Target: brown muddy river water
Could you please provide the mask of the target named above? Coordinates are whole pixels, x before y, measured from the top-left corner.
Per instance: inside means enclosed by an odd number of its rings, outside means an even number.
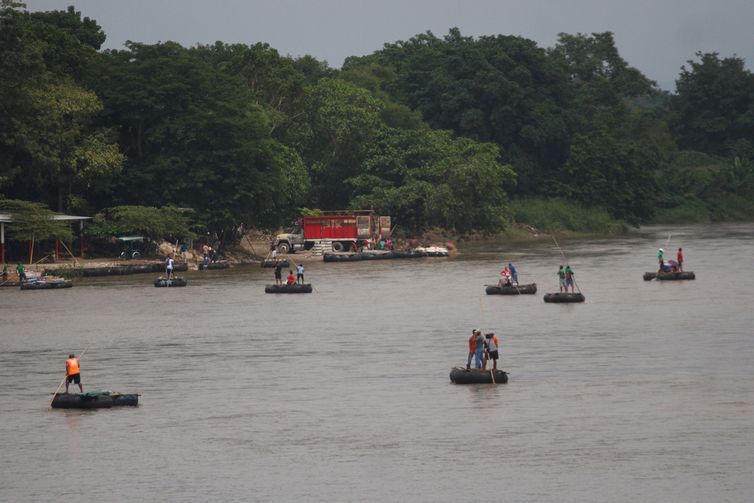
[[[462,248],[460,257],[333,264],[307,263],[307,278],[317,289],[310,295],[265,295],[264,284],[272,282],[272,270],[249,266],[223,271],[190,272],[186,289],[153,288],[151,275],[84,279],[68,290],[28,291],[0,288],[0,501],[543,501],[750,501],[754,494],[754,223],[716,226],[647,227],[619,239],[562,241],[587,303],[572,305],[544,304],[542,295],[557,290],[556,270],[562,260],[553,243],[476,243]],[[139,407],[89,411],[47,409],[51,394],[62,377],[67,353],[87,350],[81,361],[84,388],[142,393]],[[496,331],[501,343],[501,367],[511,372],[509,384],[460,386],[449,383],[450,367],[465,364],[470,330]],[[642,273],[655,270],[658,246],[674,251],[681,245],[696,281],[643,282]],[[485,296],[483,284],[495,282],[503,261],[517,265],[522,283],[537,282],[536,296]]]

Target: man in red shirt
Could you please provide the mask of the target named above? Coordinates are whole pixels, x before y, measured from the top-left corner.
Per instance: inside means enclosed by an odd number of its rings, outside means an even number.
[[[296,281],[294,276],[292,270],[289,270],[289,274],[287,277],[287,285],[291,285],[295,284]]]
[[[472,359],[474,357],[476,350],[476,330],[472,328],[472,333],[469,339],[469,350],[467,364],[467,370],[469,370]]]
[[[679,271],[683,271],[683,255],[682,248],[678,247],[677,257],[678,267]]]

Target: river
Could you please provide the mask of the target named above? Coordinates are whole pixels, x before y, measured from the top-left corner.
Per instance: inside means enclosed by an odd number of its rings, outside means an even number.
[[[748,274],[754,270],[754,223],[709,226],[647,227],[617,239],[562,240],[561,244],[587,302],[573,305],[544,304],[542,294],[557,290],[556,270],[563,259],[551,241],[474,243],[462,247],[459,257],[333,264],[307,263],[307,279],[317,290],[311,295],[264,295],[264,284],[271,282],[272,270],[246,266],[224,271],[188,272],[186,289],[153,288],[151,275],[82,279],[72,289],[40,291],[0,288],[0,501],[574,501],[749,501],[754,493],[754,292]],[[48,409],[50,395],[62,378],[67,353],[80,352],[84,390],[101,389],[141,393],[140,406],[91,411]],[[496,332],[502,345],[500,367],[511,372],[508,384],[460,386],[449,383],[450,367],[464,365],[471,328]],[[681,245],[696,281],[643,282],[642,273],[654,270],[659,245],[672,257]],[[537,282],[536,296],[485,296],[483,284],[495,282],[503,262],[516,263],[522,283]]]

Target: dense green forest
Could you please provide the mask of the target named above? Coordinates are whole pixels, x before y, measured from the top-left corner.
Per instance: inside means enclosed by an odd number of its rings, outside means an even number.
[[[369,208],[391,216],[401,228],[417,231],[436,226],[459,232],[498,232],[516,221],[552,229],[595,230],[614,229],[616,223],[683,222],[752,218],[754,211],[754,78],[740,58],[698,52],[680,69],[674,94],[663,91],[620,56],[611,33],[561,34],[555,47],[543,48],[523,37],[500,35],[466,37],[455,28],[442,38],[429,32],[389,44],[371,55],[348,58],[340,70],[310,56],[284,57],[266,43],[183,46],[170,42],[149,45],[129,42],[124,50],[100,50],[106,35],[95,21],[74,10],[28,13],[22,4],[1,0],[0,13],[0,198],[34,201],[57,211],[88,215],[118,215],[118,207],[166,208],[165,213],[187,215],[193,226],[218,232],[243,226],[274,227],[288,223],[303,207],[324,209]]]

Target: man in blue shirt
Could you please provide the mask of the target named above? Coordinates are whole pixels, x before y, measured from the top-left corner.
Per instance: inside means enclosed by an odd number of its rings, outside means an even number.
[[[302,264],[298,264],[297,267],[297,283],[303,284],[304,282],[304,267]]]
[[[509,272],[510,270],[511,278],[512,282],[518,285],[517,272],[516,268],[510,263],[508,265]]]

